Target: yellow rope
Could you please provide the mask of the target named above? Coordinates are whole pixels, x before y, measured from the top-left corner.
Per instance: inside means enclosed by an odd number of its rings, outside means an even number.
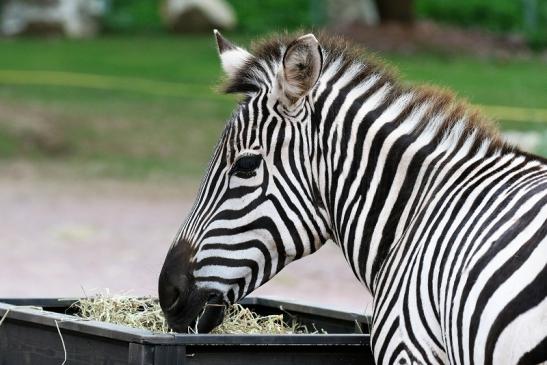
[[[479,104],[478,107],[484,111],[484,113],[495,119],[502,120],[511,121],[522,122],[547,123],[547,109],[514,107],[506,106],[484,105]]]
[[[165,96],[193,98],[205,98],[219,100],[229,100],[228,96],[216,94],[209,87],[198,84],[162,81],[138,78],[54,71],[27,70],[0,70],[0,84],[23,85],[39,85],[69,87],[77,87],[104,90],[126,91]],[[480,105],[476,105],[492,118],[500,120],[522,122],[547,123],[547,109],[491,105]]]
[[[61,365],[65,365],[65,364],[67,361],[67,352],[64,340],[60,330],[59,323],[61,321],[55,320],[54,320],[56,327],[58,333],[60,338],[64,354],[64,359]]]
[[[219,99],[227,99],[227,97],[213,93],[211,89],[200,84],[183,83],[153,80],[138,78],[78,73],[55,71],[10,70],[0,70],[0,84],[23,85],[39,85],[69,87],[78,87],[102,90],[127,91],[165,96],[184,97],[205,97]]]

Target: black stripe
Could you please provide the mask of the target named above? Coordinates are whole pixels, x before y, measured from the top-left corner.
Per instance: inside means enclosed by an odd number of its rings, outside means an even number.
[[[465,304],[465,298],[467,298],[483,268],[502,250],[513,241],[516,236],[535,218],[540,210],[547,202],[547,197],[542,199],[537,203],[514,224],[511,229],[507,230],[492,245],[477,261],[475,265],[469,270],[468,276],[462,291],[462,300]],[[478,329],[480,315],[492,293],[525,261],[520,259],[519,255],[515,255],[490,278],[487,284],[482,288],[481,293],[475,305],[475,310],[472,315],[470,320],[469,339],[470,358],[472,359],[474,354],[474,345]],[[541,238],[547,236],[547,224],[544,224],[540,230],[525,244],[519,250],[525,259],[529,256],[533,248],[541,242]],[[520,204],[516,204],[510,211],[503,216],[485,237],[489,237],[495,232],[499,231],[499,227],[514,217],[516,212],[520,208]],[[457,325],[461,326],[464,308],[460,305],[457,315],[458,320]],[[526,304],[521,304],[511,309],[523,308],[526,309],[531,308]],[[513,299],[510,303],[519,304],[518,300],[523,299],[518,297]],[[533,191],[527,194],[528,199],[539,191]],[[514,313],[511,319],[514,319],[518,313]],[[544,277],[543,286],[547,282]],[[542,276],[547,273],[544,269]],[[543,297],[545,297],[545,290],[543,290]],[[530,304],[534,299],[530,297]],[[506,266],[508,262],[510,266]]]

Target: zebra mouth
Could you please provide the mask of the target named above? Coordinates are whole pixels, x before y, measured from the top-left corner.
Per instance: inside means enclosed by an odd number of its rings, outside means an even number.
[[[224,317],[225,307],[222,294],[216,291],[213,292],[196,289],[184,301],[180,298],[168,309],[164,311],[167,322],[170,328],[176,332],[183,333],[208,333],[221,323]]]
[[[223,321],[226,305],[223,303],[222,296],[215,294],[219,299],[208,300],[204,305],[203,310],[193,322],[193,332],[198,333],[208,333],[210,332]]]

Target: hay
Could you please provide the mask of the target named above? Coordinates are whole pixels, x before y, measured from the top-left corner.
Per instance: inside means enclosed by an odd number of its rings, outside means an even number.
[[[10,311],[10,308],[8,308],[1,319],[0,320],[0,326],[2,325],[4,321],[7,317]]]
[[[238,304],[229,306],[226,311],[224,321],[211,332],[215,334],[286,334],[309,333],[306,327],[294,321],[290,324],[284,321],[283,315],[272,315],[262,316]]]
[[[100,321],[128,326],[130,327],[149,330],[158,333],[172,333],[167,324],[157,300],[151,297],[139,298],[128,296],[103,294],[99,294],[92,297],[81,299],[73,305],[78,311],[78,315],[83,319]],[[310,333],[307,328],[296,321],[285,322],[282,315],[274,315],[262,316],[238,304],[235,304],[227,308],[223,322],[211,332],[215,334],[282,334],[317,333],[317,329]]]
[[[170,332],[167,324],[157,300],[151,297],[147,297],[139,298],[119,295],[97,294],[95,296],[81,299],[73,305],[78,309],[78,315],[82,318],[89,320],[93,320],[128,326],[133,328],[144,329],[159,333],[166,333]]]

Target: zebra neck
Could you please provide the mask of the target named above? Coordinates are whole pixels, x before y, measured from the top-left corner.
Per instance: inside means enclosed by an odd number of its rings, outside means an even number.
[[[340,247],[358,279],[374,294],[374,280],[389,252],[408,228],[419,209],[423,206],[425,197],[430,196],[442,183],[446,183],[446,174],[453,166],[466,160],[483,158],[492,153],[490,142],[478,137],[481,133],[469,132],[469,124],[462,120],[451,124],[448,128],[444,122],[447,117],[441,113],[433,117],[430,103],[416,101],[413,94],[390,95],[391,89],[388,83],[371,86],[364,82],[358,87],[330,98],[319,96],[315,104],[315,121],[319,123],[317,138],[316,174],[324,205],[329,215],[334,240]]]

